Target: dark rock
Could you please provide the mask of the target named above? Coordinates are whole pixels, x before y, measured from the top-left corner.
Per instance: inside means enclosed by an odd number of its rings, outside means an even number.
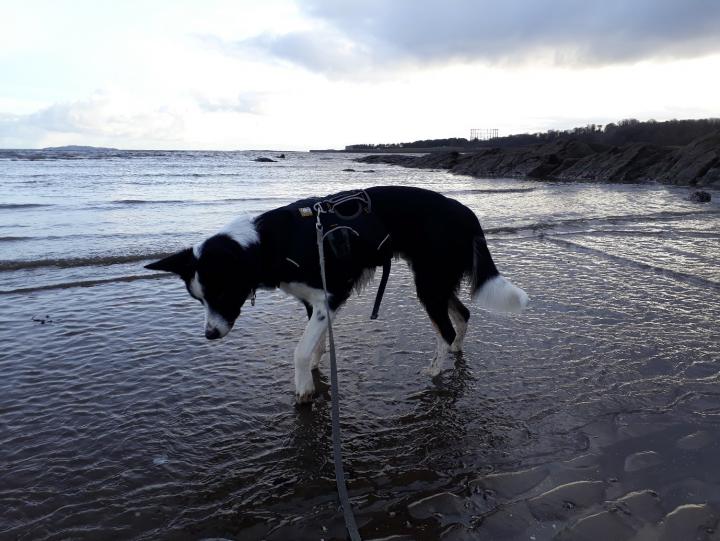
[[[277,155],[276,158],[283,159],[287,158],[286,157],[284,153],[283,154]]]
[[[688,197],[688,201],[700,203],[705,203],[711,201],[711,194],[705,191],[698,190],[691,193]]]
[[[648,178],[647,169],[664,158],[671,151],[659,147],[638,143],[623,147],[614,147],[605,151],[583,157],[562,172],[559,178],[563,180],[575,180],[575,179],[606,182],[639,182]]]
[[[344,172],[356,172],[356,170],[351,168],[347,168],[342,170]]]
[[[458,162],[460,158],[460,153],[456,151],[450,152],[442,152],[430,153],[416,158],[414,165],[415,167],[424,168],[429,168],[433,169],[437,168],[446,169],[452,169]]]
[[[274,163],[277,161],[266,157],[259,157],[257,158],[256,158],[252,161],[259,162],[264,162],[262,163],[270,162]]]
[[[720,168],[720,131],[698,139],[683,147],[676,149],[664,165],[664,169],[658,173],[658,180],[678,185],[716,185],[720,181],[717,177],[718,173],[713,170]],[[703,178],[708,175],[707,179]]]
[[[618,147],[584,143],[576,140],[561,140],[546,144],[517,148],[488,148],[466,154],[455,152],[436,152],[418,156],[385,154],[367,156],[354,160],[365,163],[384,163],[419,168],[446,169],[453,173],[479,177],[518,177],[553,180],[607,182],[636,182],[657,181],[670,184],[720,187],[720,131],[698,139],[683,147],[675,148],[657,146],[638,142]]]
[[[362,163],[376,164],[383,163],[394,165],[400,165],[410,167],[414,167],[413,163],[416,158],[415,156],[391,154],[382,154],[380,155],[373,155],[356,158],[354,161]]]

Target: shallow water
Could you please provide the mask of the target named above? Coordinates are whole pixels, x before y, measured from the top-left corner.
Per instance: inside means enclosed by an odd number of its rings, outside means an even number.
[[[413,293],[410,273],[395,263],[379,320],[369,321],[374,286],[347,304],[337,321],[344,457],[350,493],[364,538],[453,539],[603,539],[714,538],[720,516],[719,419],[720,207],[686,203],[683,190],[654,186],[602,186],[473,179],[440,172],[373,166],[374,172],[342,155],[291,154],[279,164],[257,164],[248,153],[166,153],[90,160],[0,161],[0,300],[0,539],[122,538],[145,539],[343,539],[344,529],[336,498],[331,453],[326,367],[317,375],[323,392],[310,409],[293,406],[291,356],[305,319],[303,306],[277,292],[262,292],[225,340],[210,343],[202,337],[203,313],[174,278],[145,279],[145,259],[198,241],[238,213],[253,213],[307,195],[377,184],[419,185],[443,191],[469,205],[481,217],[497,266],[532,297],[531,307],[523,316],[502,316],[474,310],[463,356],[448,356],[444,372],[432,382],[421,372],[434,352],[434,334]]]

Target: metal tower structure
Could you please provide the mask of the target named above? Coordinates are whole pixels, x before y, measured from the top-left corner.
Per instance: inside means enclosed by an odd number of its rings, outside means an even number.
[[[470,139],[473,140],[486,141],[498,138],[499,136],[499,130],[495,128],[487,129],[484,128],[480,129],[471,129]]]

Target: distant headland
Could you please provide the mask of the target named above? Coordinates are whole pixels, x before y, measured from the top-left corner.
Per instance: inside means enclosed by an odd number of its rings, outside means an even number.
[[[39,150],[45,151],[72,152],[98,152],[117,151],[117,148],[105,147],[99,147],[83,145],[64,145],[66,146],[49,147],[43,148]]]
[[[418,141],[408,143],[373,145],[349,145],[344,152],[378,153],[357,159],[365,163],[387,163],[409,167],[447,169],[451,172],[479,177],[513,177],[550,180],[605,182],[641,182],[652,181],[687,186],[702,186],[720,188],[720,119],[674,120],[665,122],[626,120],[604,126],[591,125],[570,130],[505,136],[485,141],[454,138]],[[408,152],[423,153],[423,156],[407,156]]]

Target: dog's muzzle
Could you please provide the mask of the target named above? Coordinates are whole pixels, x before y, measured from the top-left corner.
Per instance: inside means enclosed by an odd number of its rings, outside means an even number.
[[[233,326],[234,322],[230,322],[216,312],[208,308],[206,310],[205,335],[208,340],[213,340],[221,338],[227,335]]]
[[[221,338],[221,332],[217,328],[214,328],[210,329],[206,329],[205,332],[205,337],[209,340],[214,340],[220,338]]]

